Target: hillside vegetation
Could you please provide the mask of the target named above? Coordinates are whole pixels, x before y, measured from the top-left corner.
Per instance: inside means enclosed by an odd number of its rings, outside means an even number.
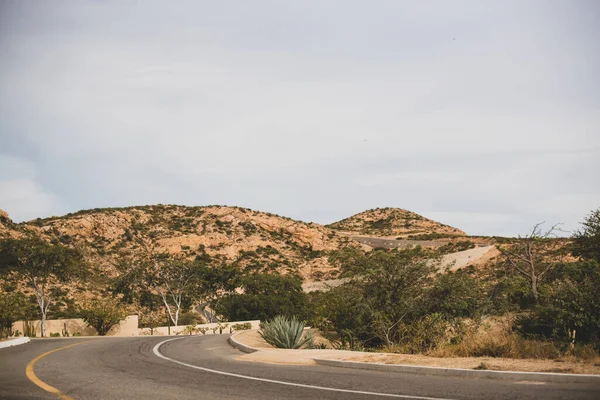
[[[362,212],[337,222],[327,225],[329,228],[353,235],[365,235],[381,237],[393,236],[408,239],[437,239],[461,236],[466,236],[465,232],[458,229],[426,218],[420,215],[410,211],[398,208],[378,208]]]
[[[35,220],[14,225],[7,215],[0,216],[0,234],[15,235],[19,231],[28,231],[40,236],[57,238],[63,245],[84,247],[89,260],[110,275],[114,272],[112,266],[117,259],[151,251],[155,253],[165,253],[190,259],[199,258],[213,263],[232,262],[243,269],[262,271],[293,272],[309,278],[314,274],[326,277],[331,268],[327,260],[326,252],[351,244],[351,240],[330,229],[317,224],[302,222],[268,213],[236,207],[217,206],[193,207],[170,205],[155,205],[121,208],[91,209],[63,216]]]
[[[338,348],[367,349],[449,356],[478,356],[565,359],[571,357],[593,363],[598,361],[600,323],[598,287],[600,283],[600,209],[591,213],[573,238],[557,238],[555,226],[546,229],[538,223],[528,235],[517,238],[472,238],[457,229],[428,220],[408,211],[395,209],[371,210],[327,227],[237,207],[191,207],[160,205],[114,209],[98,209],[16,224],[4,214],[0,215],[0,335],[12,335],[12,321],[19,319],[51,318],[80,315],[93,322],[119,319],[123,310],[138,313],[142,326],[193,325],[202,317],[198,312],[207,306],[223,321],[259,319],[267,322],[279,316],[296,317],[319,329]],[[303,289],[304,283],[334,278],[337,283],[306,293]],[[356,241],[366,234],[380,242],[369,245]],[[379,246],[388,243],[403,242],[402,246]]]

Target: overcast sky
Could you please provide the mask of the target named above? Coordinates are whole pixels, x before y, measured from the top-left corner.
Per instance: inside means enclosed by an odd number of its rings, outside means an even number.
[[[525,234],[535,222],[563,222],[566,230],[574,229],[587,213],[600,205],[600,2],[594,0],[440,1],[165,1],[0,1],[0,205],[16,222],[90,208],[151,204],[236,205],[320,223],[332,222],[369,208],[389,206],[405,208],[475,234],[512,235]]]

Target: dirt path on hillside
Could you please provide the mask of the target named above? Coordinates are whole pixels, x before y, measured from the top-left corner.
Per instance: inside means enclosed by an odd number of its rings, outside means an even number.
[[[488,253],[495,253],[495,246],[485,246],[483,247],[477,247],[455,253],[448,254],[442,257],[442,264],[445,265],[452,264],[449,270],[455,271],[469,265],[480,265],[482,260],[490,258]]]

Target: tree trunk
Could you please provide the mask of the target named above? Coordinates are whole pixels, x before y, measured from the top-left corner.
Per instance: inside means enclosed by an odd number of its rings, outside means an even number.
[[[46,314],[45,310],[42,310],[41,323],[41,337],[45,337],[46,335]]]
[[[171,308],[167,300],[166,296],[162,291],[158,290],[158,292],[162,299],[165,307],[166,312],[169,322],[169,327],[171,322],[172,322],[176,325],[176,320],[173,316],[171,310]]]
[[[531,284],[533,299],[535,304],[537,304],[538,300],[537,280],[538,279],[534,271],[532,271],[531,276]]]

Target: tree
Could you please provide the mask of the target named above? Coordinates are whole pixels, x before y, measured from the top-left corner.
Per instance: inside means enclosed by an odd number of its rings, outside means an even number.
[[[585,259],[593,259],[600,263],[600,207],[589,214],[582,223],[582,228],[573,235],[574,241],[572,251],[573,255],[581,257]]]
[[[120,309],[119,301],[117,300],[106,298],[108,299],[95,300],[87,304],[81,312],[83,318],[87,325],[95,328],[100,336],[105,336],[112,327],[127,317],[127,311]]]
[[[201,261],[195,260],[191,261],[183,258],[174,258],[166,253],[156,253],[153,248],[146,247],[146,251],[142,257],[127,261],[121,261],[115,265],[119,273],[112,283],[112,292],[123,295],[123,301],[130,304],[137,303],[150,309],[154,310],[158,300],[164,307],[168,319],[174,326],[178,326],[181,312],[190,307],[196,302],[205,298],[212,288],[206,281],[206,277],[210,275],[210,268]]]
[[[10,337],[13,333],[12,328],[14,321],[22,319],[26,316],[28,307],[27,300],[23,294],[18,292],[8,292],[2,291],[0,294],[0,338],[5,337]]]
[[[560,257],[563,243],[556,237],[557,225],[552,226],[549,230],[543,231],[540,226],[544,223],[540,223],[535,225],[530,234],[524,237],[519,237],[518,241],[508,244],[500,244],[496,246],[501,253],[504,259],[504,266],[509,269],[515,271],[527,279],[530,285],[533,302],[537,303],[539,298],[538,289],[539,283],[552,268],[557,265],[558,258]]]
[[[149,287],[157,293],[161,298],[168,315],[174,326],[178,326],[179,318],[180,313],[185,304],[190,304],[195,300],[201,298],[205,291],[201,278],[205,267],[200,263],[196,261],[178,260],[164,260],[152,262],[146,276],[146,281]]]
[[[232,293],[225,296],[213,307],[215,311],[230,321],[250,320],[254,319],[269,320],[278,315],[290,317],[295,316],[304,319],[307,313],[308,298],[302,289],[302,281],[300,277],[293,275],[267,274],[253,274],[241,278],[241,288],[244,293]]]
[[[427,293],[426,289],[430,285],[433,273],[441,267],[441,259],[432,255],[419,247],[410,250],[398,251],[384,251],[378,250],[365,254],[353,249],[346,249],[332,255],[330,259],[341,266],[342,272],[341,276],[351,280],[346,285],[352,287],[357,297],[362,298],[371,315],[370,333],[387,346],[398,344],[402,339],[404,327],[420,315],[427,302],[425,297]]]
[[[239,270],[235,265],[223,264],[217,267],[208,268],[204,269],[203,277],[202,278],[206,289],[204,301],[199,307],[203,307],[201,312],[209,323],[216,322],[215,310],[219,308],[221,299],[228,295],[233,294],[236,288],[241,285],[241,280],[242,276]],[[206,309],[209,304],[212,309]]]
[[[360,287],[353,284],[346,284],[334,288],[327,292],[323,293],[314,292],[313,299],[317,304],[311,306],[318,308],[318,312],[323,319],[317,322],[317,327],[326,333],[330,331],[334,331],[339,335],[342,347],[345,348],[347,342],[352,350],[356,348],[358,343],[366,344],[374,338],[371,332],[373,320],[373,313],[368,303],[363,297],[362,291]]]
[[[517,330],[527,336],[539,336],[571,342],[590,343],[600,350],[600,298],[598,290],[600,283],[600,264],[594,260],[581,260],[575,262],[560,264],[549,273],[547,277],[548,282],[541,287],[540,294],[540,301],[530,313],[523,314],[517,322]]]
[[[9,238],[0,240],[0,273],[7,275],[14,274],[28,282],[34,291],[41,315],[41,337],[46,336],[46,318],[48,310],[55,298],[55,294],[61,285],[73,278],[81,277],[86,265],[82,253],[78,249],[68,248],[56,243],[51,243],[35,236],[26,236],[22,238]]]

